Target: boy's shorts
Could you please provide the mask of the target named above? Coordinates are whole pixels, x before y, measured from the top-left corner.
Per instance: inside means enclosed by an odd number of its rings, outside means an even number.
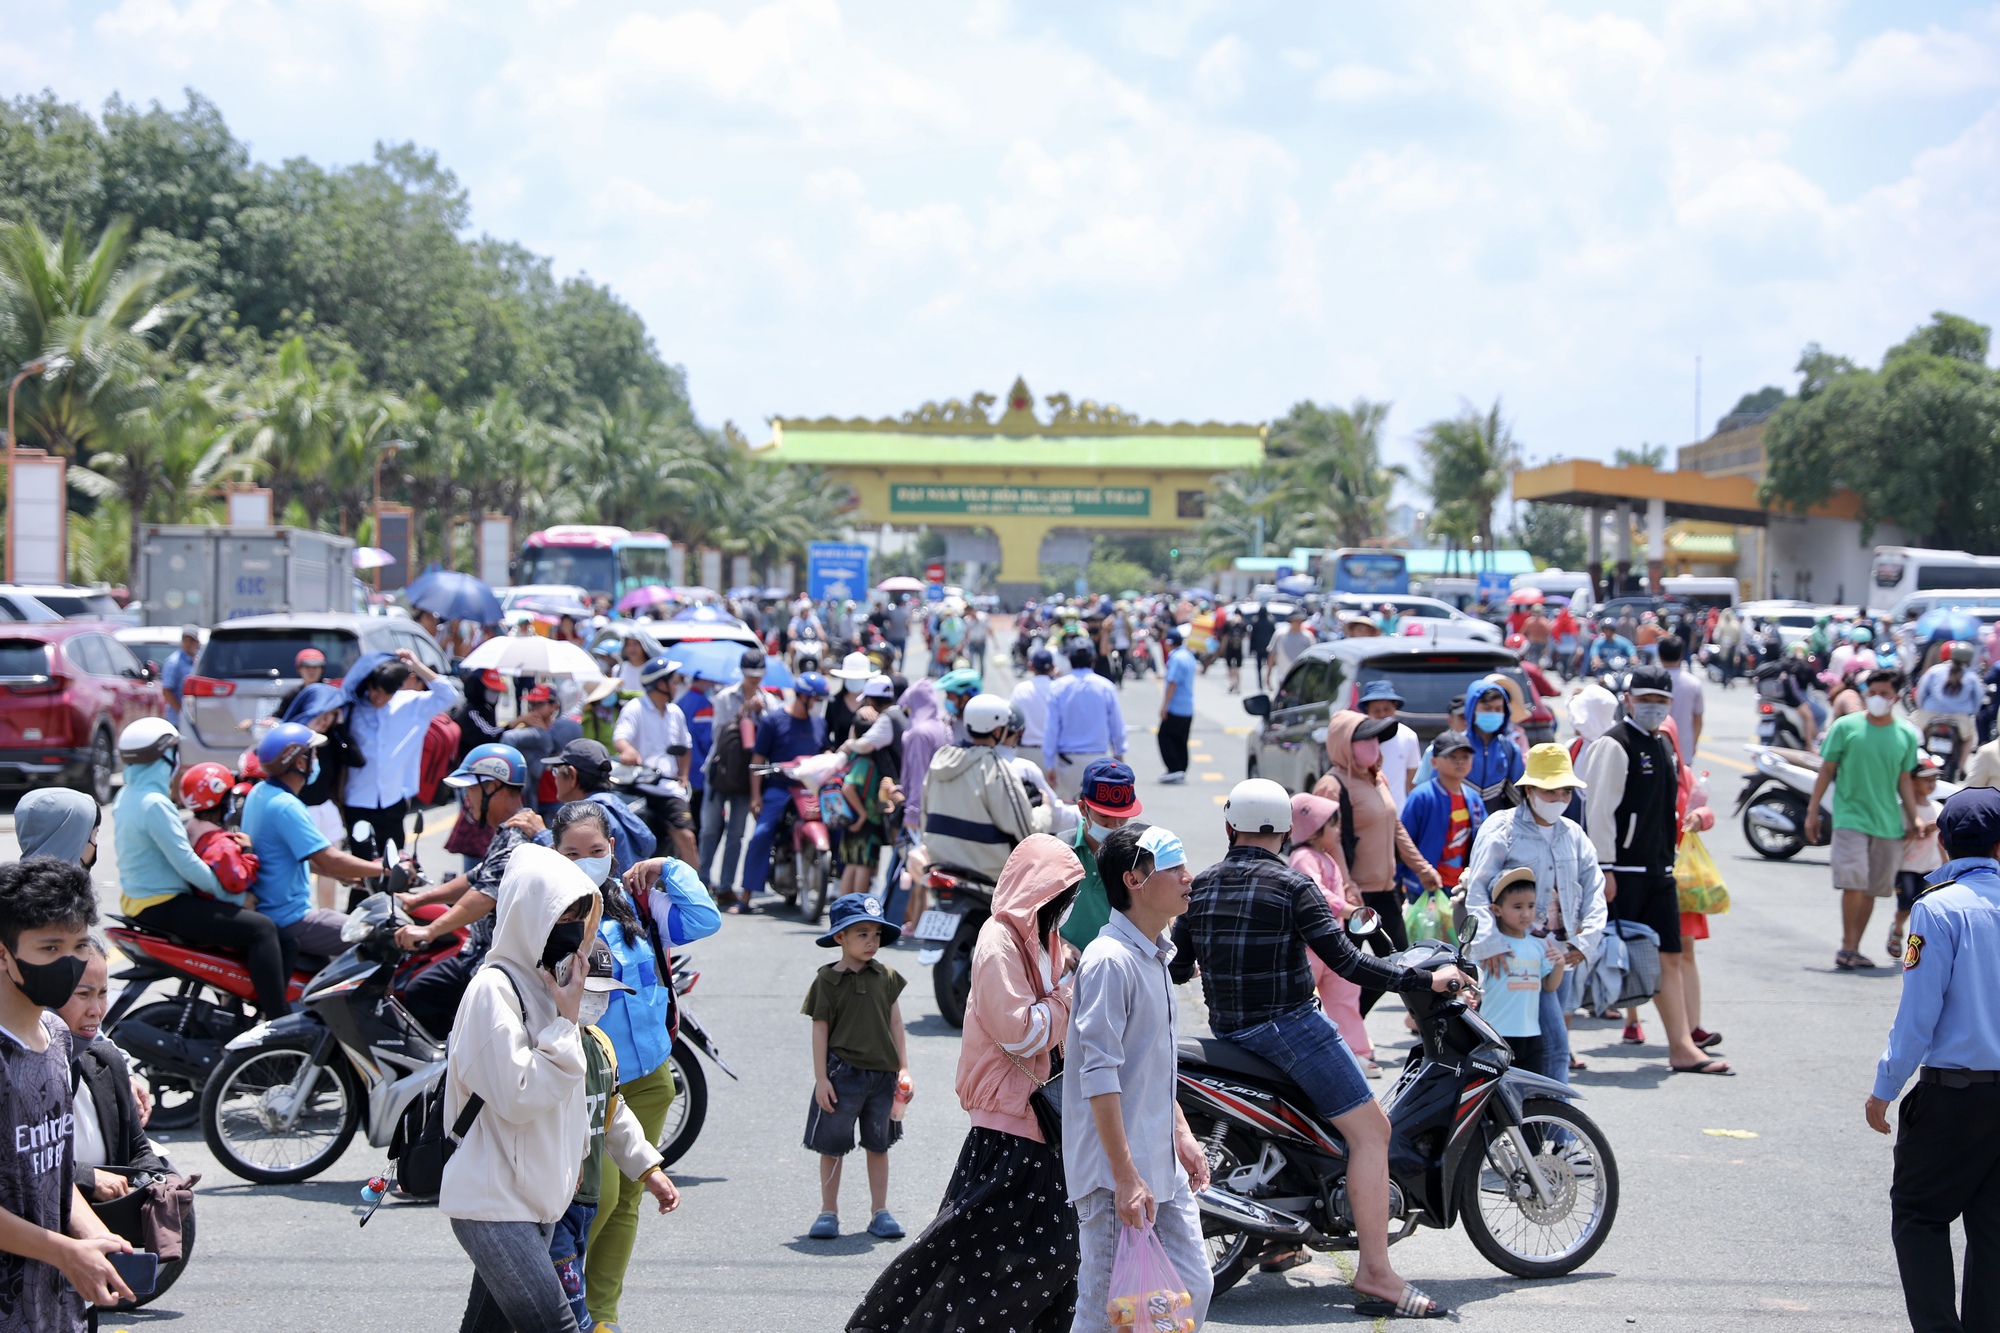
[[[893,1071],[857,1069],[829,1051],[827,1073],[835,1093],[835,1111],[823,1112],[815,1098],[810,1102],[803,1146],[824,1156],[842,1156],[854,1149],[857,1130],[862,1148],[870,1153],[885,1153],[900,1136],[901,1124],[890,1117],[899,1074]]]
[[[1898,911],[1911,911],[1916,899],[1929,887],[1926,878],[1926,872],[1910,871],[1899,871],[1896,876],[1895,885],[1895,893]]]

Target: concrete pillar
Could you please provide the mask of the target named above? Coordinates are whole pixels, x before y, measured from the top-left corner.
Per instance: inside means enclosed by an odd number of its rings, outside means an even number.
[[[1632,506],[1630,501],[1622,500],[1617,503],[1614,515],[1616,551],[1616,576],[1613,591],[1615,595],[1624,593],[1630,585],[1631,568],[1633,557],[1631,532],[1632,520]]]
[[[1601,508],[1591,507],[1586,510],[1586,539],[1587,545],[1586,568],[1592,581],[1593,598],[1601,599],[1603,595],[1602,586],[1602,544],[1603,512]]]
[[[1647,556],[1649,589],[1653,596],[1661,596],[1662,589],[1661,580],[1664,574],[1665,544],[1664,532],[1665,522],[1663,498],[1652,498],[1647,501]]]
[[[985,521],[999,542],[1001,558],[995,591],[1009,608],[1016,608],[1028,597],[1039,597],[1041,590],[1039,558],[1042,541],[1052,525],[1047,518],[1018,516],[995,516]]]

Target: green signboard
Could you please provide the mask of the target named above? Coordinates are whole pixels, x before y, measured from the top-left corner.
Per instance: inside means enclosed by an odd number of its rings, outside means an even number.
[[[890,485],[890,508],[893,513],[930,514],[1132,517],[1150,516],[1150,489],[1141,487],[1000,485],[911,483]]]

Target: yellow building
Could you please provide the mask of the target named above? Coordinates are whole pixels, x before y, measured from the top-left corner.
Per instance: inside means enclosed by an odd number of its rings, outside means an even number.
[[[849,520],[856,529],[927,526],[962,535],[968,549],[990,549],[999,566],[999,592],[1009,602],[1040,593],[1043,563],[1079,563],[1066,555],[1088,550],[1088,538],[1099,532],[1174,534],[1191,530],[1200,522],[1215,475],[1263,462],[1265,426],[1145,422],[1116,407],[1049,394],[1046,421],[1035,414],[1035,397],[1018,377],[997,420],[988,415],[996,401],[991,393],[926,405],[897,419],[773,418],[771,440],[759,450],[783,462],[814,466],[851,488],[857,500]]]

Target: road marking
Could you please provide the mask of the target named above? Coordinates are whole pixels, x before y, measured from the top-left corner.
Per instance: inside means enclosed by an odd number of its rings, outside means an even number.
[[[1754,1139],[1760,1136],[1755,1132],[1746,1130],[1717,1128],[1707,1128],[1702,1131],[1705,1135],[1737,1139]]]
[[[1223,727],[1224,734],[1235,736],[1246,735],[1251,734],[1252,728],[1248,726],[1243,726],[1239,727]]]
[[[1218,794],[1213,798],[1216,805],[1226,805],[1228,800],[1227,795]]]
[[[1741,761],[1719,755],[1707,750],[1698,749],[1696,757],[1744,772],[1756,772],[1754,766]]]
[[[1218,772],[1205,771],[1200,774],[1203,781],[1220,782],[1225,780],[1224,776]]]

